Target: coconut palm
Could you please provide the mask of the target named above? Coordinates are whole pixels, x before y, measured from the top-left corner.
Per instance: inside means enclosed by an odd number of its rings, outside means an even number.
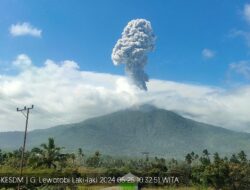
[[[82,148],[78,148],[78,157],[79,165],[82,165],[83,163],[83,159],[85,155],[84,154]]]
[[[54,140],[53,138],[49,138],[48,140],[48,144],[46,144],[44,143],[39,146],[42,148],[33,148],[32,150],[33,156],[31,160],[36,163],[36,166],[45,166],[48,168],[56,168],[56,162],[58,162],[62,161],[66,159],[66,155],[65,154],[61,154],[60,152],[62,148],[63,147],[57,147],[54,142]]]

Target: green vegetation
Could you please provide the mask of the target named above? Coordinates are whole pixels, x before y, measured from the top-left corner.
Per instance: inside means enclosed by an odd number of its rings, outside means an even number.
[[[139,177],[145,180],[145,177],[160,177],[173,176],[178,178],[178,182],[170,183],[165,183],[162,181],[147,183],[139,183],[142,189],[160,189],[158,190],[183,189],[187,190],[198,189],[203,190],[207,189],[222,190],[250,190],[250,161],[244,151],[240,151],[238,154],[234,154],[229,157],[222,157],[217,153],[211,154],[205,149],[200,156],[193,152],[187,154],[182,161],[173,159],[169,160],[158,157],[150,158],[152,157],[128,159],[121,159],[103,155],[98,151],[91,155],[86,156],[80,147],[76,153],[63,153],[63,148],[56,145],[53,138],[49,138],[47,144],[42,144],[25,153],[24,172],[23,176],[28,176],[33,175],[38,176],[61,177],[79,177],[83,176],[96,177],[100,176],[121,177],[130,172]],[[18,176],[19,174],[21,151],[17,150],[9,152],[0,151],[0,176]],[[100,189],[109,186],[119,185],[116,180],[113,183],[107,184],[78,185],[74,184],[58,185],[60,189]],[[22,184],[22,187],[26,187],[30,189],[53,189],[54,185],[47,185],[37,183],[33,184]],[[1,183],[0,187],[5,188],[15,187],[17,184],[7,184]]]
[[[54,127],[48,129],[31,131],[28,135],[28,149],[25,153],[23,176],[50,177],[64,177],[69,178],[84,177],[96,178],[104,176],[119,178],[130,172],[139,177],[141,181],[138,185],[143,189],[148,190],[152,189],[165,190],[177,189],[184,190],[250,190],[250,162],[247,156],[250,152],[250,134],[236,132],[194,121],[180,116],[176,113],[146,105],[143,106],[120,111],[100,117],[90,119],[80,123]],[[22,142],[23,132],[5,132],[0,134],[0,157],[0,176],[19,176],[20,168],[21,149],[17,149]],[[112,178],[110,183],[76,184],[72,183],[53,185],[36,182],[31,184],[20,183],[21,187],[28,189],[60,189],[64,190],[71,189],[101,189],[110,186],[121,187],[117,181]],[[8,184],[1,182],[0,188],[15,188],[17,184]],[[48,142],[44,143],[50,135]],[[163,180],[167,176],[167,182]]]
[[[243,148],[246,154],[250,155],[250,134],[237,132],[194,121],[183,117],[173,112],[153,107],[149,105],[143,105],[140,107],[123,110],[99,117],[94,118],[78,123],[53,127],[48,129],[29,131],[28,136],[27,147],[30,151],[34,146],[40,146],[40,144],[47,141],[48,137],[53,137],[61,146],[65,147],[64,152],[70,152],[82,147],[87,155],[99,150],[103,154],[114,156],[140,157],[142,152],[150,152],[151,156],[156,155],[159,157],[164,157],[182,159],[188,152],[201,152],[205,149],[209,149],[212,152],[218,152],[224,156],[229,156],[233,152],[240,152]],[[23,132],[5,132],[0,134],[0,148],[6,150],[14,150],[19,148],[22,142],[23,136]]]

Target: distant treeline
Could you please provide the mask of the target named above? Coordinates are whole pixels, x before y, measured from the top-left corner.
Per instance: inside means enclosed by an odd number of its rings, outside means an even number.
[[[50,175],[85,176],[89,175],[94,176],[98,175],[120,177],[130,172],[139,177],[149,176],[156,177],[173,176],[178,177],[179,183],[171,185],[178,186],[195,186],[206,189],[210,187],[216,190],[250,190],[250,161],[244,151],[234,154],[229,157],[222,157],[217,153],[210,154],[208,150],[204,150],[200,155],[193,152],[189,153],[181,161],[175,159],[169,160],[163,159],[165,158],[143,156],[141,159],[128,159],[116,158],[109,156],[104,156],[98,150],[92,155],[86,156],[80,147],[77,152],[69,154],[70,153],[63,153],[63,148],[55,145],[54,138],[49,138],[47,143],[33,149],[25,152],[24,173],[23,175],[28,175],[31,173],[38,175]],[[21,153],[21,149],[10,152],[4,152],[0,150],[0,175],[19,175]],[[41,184],[33,184],[32,189],[40,189]],[[0,184],[0,187],[14,187],[10,184]],[[162,186],[166,184],[157,183],[149,185]],[[149,184],[141,184],[141,186],[145,186]]]

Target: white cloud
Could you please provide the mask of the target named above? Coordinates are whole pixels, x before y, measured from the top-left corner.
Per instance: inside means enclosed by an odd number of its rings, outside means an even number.
[[[36,37],[41,37],[42,33],[42,30],[36,28],[31,25],[30,23],[25,22],[23,23],[19,23],[11,25],[10,29],[9,30],[11,35],[14,36],[21,36],[28,35]]]
[[[214,57],[215,56],[215,52],[213,50],[205,48],[205,49],[202,50],[202,56],[206,59],[210,59]]]
[[[87,118],[98,116],[132,106],[139,103],[151,103],[162,108],[175,111],[196,120],[223,126],[227,128],[242,131],[250,131],[249,125],[250,121],[250,86],[245,86],[241,88],[230,90],[214,87],[181,83],[159,80],[151,80],[148,84],[148,92],[141,91],[127,82],[126,78],[121,76],[102,73],[89,72],[80,70],[78,64],[73,61],[64,61],[57,63],[48,59],[42,67],[37,67],[33,65],[28,68],[22,69],[19,74],[15,76],[7,75],[0,75],[0,131],[19,130],[23,130],[24,124],[24,117],[18,112],[16,112],[16,107],[28,106],[34,103],[35,107],[31,113],[29,129],[44,128],[61,124],[81,121]]]
[[[230,31],[229,36],[230,37],[242,37],[245,41],[248,47],[250,47],[250,32],[248,31],[236,29],[234,29]],[[245,4],[243,10],[241,11],[244,19],[249,25],[250,23],[250,4]]]
[[[234,72],[238,74],[243,76],[245,78],[249,80],[250,78],[250,61],[246,61],[244,60],[242,61],[238,61],[240,62],[233,63],[229,65],[230,69],[230,72]]]
[[[14,65],[12,66],[14,66],[21,69],[27,69],[27,68],[32,66],[32,62],[30,58],[25,54],[21,54],[17,56],[15,60],[14,60],[12,64]]]
[[[246,21],[250,24],[250,4],[245,4],[244,7],[243,11],[243,15]]]
[[[230,37],[242,37],[245,41],[247,46],[250,47],[250,32],[245,31],[241,30],[231,30],[229,36]]]

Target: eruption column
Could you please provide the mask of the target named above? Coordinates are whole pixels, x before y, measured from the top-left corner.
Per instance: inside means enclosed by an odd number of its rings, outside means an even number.
[[[144,19],[136,19],[129,22],[122,33],[122,37],[118,41],[113,49],[112,56],[111,55],[114,65],[125,64],[125,71],[130,80],[138,87],[143,90],[147,90],[146,82],[148,82],[148,75],[144,71],[144,67],[147,63],[147,54],[152,51],[153,51],[155,43],[155,36],[152,29],[150,22]]]

